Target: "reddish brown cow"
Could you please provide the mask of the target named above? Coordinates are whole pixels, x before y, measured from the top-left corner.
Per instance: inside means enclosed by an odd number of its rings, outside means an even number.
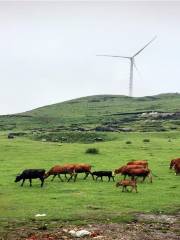
[[[91,172],[91,165],[83,163],[79,164],[74,164],[74,173],[75,173],[74,177],[74,181],[76,181],[76,180],[78,173],[85,173],[85,175],[84,179],[86,179],[90,173],[92,177],[94,180],[94,178]],[[70,181],[72,179],[73,175],[67,180]]]
[[[132,169],[139,168],[143,168],[143,169],[145,168],[141,165],[125,165],[119,168],[120,169],[115,169],[114,173],[117,174],[119,174],[127,170]]]
[[[76,181],[77,175],[79,173],[84,173],[86,174],[84,178],[85,179],[87,178],[90,173],[91,175],[91,165],[87,164],[75,164],[73,163],[71,164],[57,165],[53,167],[45,174],[45,178],[50,177],[48,176],[53,175],[53,177],[51,181],[53,181],[57,175],[62,182],[63,180],[60,175],[63,174],[70,174],[70,179],[69,177],[68,182],[74,177],[74,181]]]
[[[175,158],[177,159],[172,159],[170,163],[170,167],[168,168],[172,169],[176,163],[180,163],[180,158]]]
[[[63,182],[63,180],[60,175],[63,174],[70,174],[72,176],[75,174],[74,169],[74,165],[72,164],[68,164],[64,165],[56,165],[49,170],[45,175],[45,178],[47,178],[51,175],[53,175],[53,177],[51,181],[53,181],[56,176],[58,176],[61,181]]]
[[[136,177],[143,177],[142,183],[148,175],[149,178],[151,183],[152,181],[152,177],[151,170],[147,168],[142,167],[144,166],[136,165],[127,165],[115,170],[115,174],[121,173],[121,175],[124,175],[124,179],[127,177],[125,176],[130,176],[133,180],[135,176]]]
[[[176,174],[180,174],[180,162],[176,162],[174,165],[175,174],[178,175]]]
[[[116,185],[116,187],[122,186],[122,192],[123,192],[125,191],[123,190],[128,191],[127,186],[131,186],[132,187],[131,192],[132,192],[134,188],[137,194],[137,184],[135,179],[132,180],[123,180],[119,181]]]
[[[152,182],[152,177],[151,170],[147,168],[146,169],[144,168],[134,168],[136,169],[132,169],[126,170],[120,174],[125,175],[127,175],[131,177],[133,179],[136,177],[143,177],[142,183],[143,182],[145,182],[143,181],[147,178],[145,177],[149,177],[151,184]]]
[[[128,162],[127,165],[140,165],[144,167],[145,168],[149,167],[148,166],[148,164],[147,160],[133,160],[135,161]]]

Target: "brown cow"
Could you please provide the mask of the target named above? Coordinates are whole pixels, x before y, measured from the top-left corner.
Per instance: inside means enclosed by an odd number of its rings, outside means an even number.
[[[114,174],[116,174],[114,175],[119,174],[125,171],[126,170],[138,168],[143,168],[143,169],[145,168],[141,165],[125,165],[119,168],[120,169],[115,169]]]
[[[172,159],[170,163],[170,167],[168,168],[172,169],[176,163],[180,163],[180,158],[175,158],[177,159]]]
[[[91,172],[91,165],[83,163],[79,164],[74,164],[74,181],[75,183],[78,173],[85,173],[84,181],[88,176],[90,173],[92,177],[94,180],[94,177]],[[67,180],[70,181],[72,179],[73,175]]]
[[[115,170],[115,174],[121,173],[121,175],[124,175],[124,178],[125,180],[126,176],[130,176],[133,180],[134,177],[143,177],[142,183],[143,181],[144,183],[145,178],[148,176],[150,180],[151,184],[152,182],[152,177],[151,170],[138,165],[127,165],[129,166],[124,166],[120,168]]]
[[[174,165],[175,174],[178,175],[176,174],[180,174],[180,162],[176,162]]]
[[[88,176],[90,172],[91,175],[91,165],[87,164],[75,164],[73,163],[71,164],[57,165],[53,167],[46,173],[45,178],[50,177],[48,176],[53,175],[53,179],[51,180],[52,182],[57,175],[62,182],[63,180],[60,175],[63,174],[70,174],[70,179],[69,177],[68,182],[74,177],[74,181],[76,181],[77,175],[79,173],[84,173],[86,174],[84,178],[85,180]]]
[[[148,164],[147,160],[133,160],[135,161],[128,162],[127,165],[140,165],[144,167],[145,168],[149,167],[148,166]]]
[[[65,165],[56,165],[49,170],[45,175],[45,178],[47,178],[51,175],[53,175],[53,177],[51,181],[53,181],[56,176],[58,176],[61,181],[63,182],[63,180],[60,175],[63,174],[70,174],[70,176],[73,176],[75,174],[74,169],[74,165],[72,164],[67,164]]]
[[[131,186],[132,188],[131,187],[131,192],[132,192],[134,188],[137,194],[137,184],[135,179],[132,180],[123,180],[119,181],[116,185],[116,187],[122,186],[122,192],[123,192],[125,191],[123,190],[128,191],[127,186]]]

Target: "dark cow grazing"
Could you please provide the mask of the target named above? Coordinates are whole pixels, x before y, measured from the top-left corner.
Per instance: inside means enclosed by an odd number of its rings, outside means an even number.
[[[108,181],[110,181],[111,177],[113,181],[115,181],[114,178],[112,171],[96,171],[92,172],[92,174],[93,177],[96,176],[96,182],[99,177],[101,178],[101,181],[103,181],[103,176],[104,176],[108,177]]]
[[[177,175],[180,174],[180,162],[176,162],[174,165],[175,174]]]
[[[169,168],[171,169],[175,167],[173,166],[177,163],[180,163],[180,158],[175,158],[177,159],[172,159],[170,163],[170,167]]]
[[[45,173],[45,169],[28,169],[24,170],[21,174],[16,177],[15,182],[19,182],[19,181],[23,180],[21,184],[22,187],[26,179],[29,179],[30,185],[31,188],[32,184],[32,179],[34,179],[39,178],[41,181],[41,187],[43,187]]]
[[[149,167],[148,166],[148,164],[147,160],[133,160],[135,161],[128,162],[127,165],[140,165],[144,167],[145,168]]]
[[[131,186],[131,193],[133,190],[133,188],[136,192],[137,194],[137,184],[135,179],[132,180],[123,180],[119,181],[116,185],[116,187],[118,187],[122,186],[122,192],[127,191],[128,191],[127,187],[130,186]]]

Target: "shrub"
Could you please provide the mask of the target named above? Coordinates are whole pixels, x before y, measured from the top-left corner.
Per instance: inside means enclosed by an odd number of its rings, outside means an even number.
[[[126,141],[126,144],[132,144],[132,142],[130,141]]]
[[[98,154],[99,152],[100,151],[96,148],[88,148],[86,151],[86,153],[91,154]]]

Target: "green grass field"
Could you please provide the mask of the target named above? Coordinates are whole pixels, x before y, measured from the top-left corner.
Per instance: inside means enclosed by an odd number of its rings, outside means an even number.
[[[169,170],[169,162],[172,158],[179,157],[180,133],[176,132],[164,132],[162,133],[107,133],[113,136],[115,134],[116,140],[106,142],[89,144],[67,143],[63,144],[34,141],[24,138],[7,139],[6,135],[0,134],[0,162],[1,166],[0,183],[0,210],[1,226],[4,222],[11,221],[27,221],[35,219],[35,214],[43,213],[47,214],[46,221],[72,221],[76,223],[80,222],[107,221],[119,221],[126,220],[132,216],[134,212],[151,212],[155,213],[164,212],[176,212],[180,207],[180,176],[175,176],[174,172]],[[133,159],[147,159],[152,172],[157,176],[153,178],[153,182],[151,185],[147,179],[145,183],[138,183],[138,189],[139,193],[122,193],[120,189],[116,188],[114,182],[108,182],[104,177],[104,182],[99,181],[95,182],[89,176],[87,180],[83,180],[84,174],[79,174],[77,182],[60,182],[58,178],[51,182],[50,178],[46,180],[43,188],[40,188],[40,180],[33,180],[32,188],[29,187],[29,182],[25,182],[24,187],[20,187],[20,183],[14,183],[15,176],[23,170],[27,168],[41,168],[50,169],[53,165],[73,162],[82,163],[89,163],[93,165],[93,170],[113,170]],[[94,155],[85,153],[86,149],[90,147],[95,147],[99,149],[99,154]],[[151,139],[149,143],[142,143],[145,138]],[[129,140],[133,144],[125,144]],[[117,176],[116,181],[122,177]],[[168,143],[168,137],[172,139]]]

